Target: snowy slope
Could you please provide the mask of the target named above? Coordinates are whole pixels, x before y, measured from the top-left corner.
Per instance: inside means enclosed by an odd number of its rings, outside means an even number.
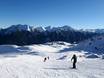
[[[24,53],[29,51],[31,50],[27,47],[23,46],[11,45],[0,45],[0,54],[9,54],[13,53],[11,54],[15,53],[13,54],[18,53]]]
[[[104,76],[104,60],[100,58],[87,58],[85,57],[85,53],[83,52],[76,51],[60,52],[60,50],[62,50],[69,47],[69,48],[73,46],[72,45],[68,43],[64,42],[55,42],[51,43],[47,43],[42,45],[35,45],[25,46],[7,45],[1,45],[0,47],[4,47],[6,49],[10,49],[7,51],[14,51],[15,54],[15,49],[16,50],[20,51],[14,55],[16,56],[14,57],[8,56],[11,55],[12,55],[12,53],[8,54],[9,53],[0,54],[0,78],[103,78]],[[76,54],[78,58],[77,69],[72,69],[72,64],[70,60],[73,54]],[[45,62],[43,62],[45,56],[46,57],[48,56],[51,58]],[[3,49],[0,49],[0,51],[3,51]],[[23,52],[22,55],[20,52]]]
[[[57,60],[53,60],[51,59],[48,61],[44,63],[42,60],[43,58],[37,56],[33,56],[23,55],[24,56],[19,56],[15,58],[12,58],[0,59],[0,78],[103,78],[104,76],[104,60],[95,59],[94,61],[94,59],[90,59],[79,62],[78,63],[77,69],[71,69],[72,64],[71,63],[70,61]]]
[[[98,37],[94,37],[90,39],[83,41],[77,45],[77,47],[78,49],[90,52],[100,54],[104,54],[104,36],[96,36]]]

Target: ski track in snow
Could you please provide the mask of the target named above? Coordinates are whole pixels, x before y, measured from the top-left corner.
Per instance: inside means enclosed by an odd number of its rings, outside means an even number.
[[[64,60],[53,60],[51,59],[45,62],[42,61],[42,58],[38,59],[40,60],[34,61],[36,60],[35,56],[31,56],[23,55],[22,54],[23,58],[22,57],[8,58],[4,59],[0,59],[0,78],[103,78],[104,76],[104,60],[98,59],[87,59],[80,62],[78,62],[77,67],[77,69],[73,69],[71,68],[72,64],[70,61]]]

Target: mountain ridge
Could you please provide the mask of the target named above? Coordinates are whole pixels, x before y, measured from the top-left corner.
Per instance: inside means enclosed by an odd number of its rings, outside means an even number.
[[[25,25],[19,24],[15,25],[12,25],[6,28],[0,28],[0,30],[6,30],[7,32],[8,33],[18,31],[16,30],[23,31],[30,31],[28,32],[35,31],[36,30],[41,32],[46,31],[52,31],[50,30],[54,31],[61,30],[67,31],[70,30],[74,31],[73,30],[83,31],[81,32],[87,32],[100,33],[104,33],[104,29],[75,29],[70,26],[66,25],[57,27],[46,26],[46,27],[39,26],[37,27],[24,24]]]
[[[50,27],[52,26],[46,27],[35,27],[27,25],[23,25],[19,24],[17,25],[12,25],[12,26],[5,29],[1,29],[0,32],[0,44],[10,44],[23,45],[36,44],[40,44],[48,42],[57,41],[63,41],[73,43],[77,43],[81,41],[92,37],[96,35],[100,35],[94,32],[89,32],[77,30],[71,27],[66,25],[61,27]]]

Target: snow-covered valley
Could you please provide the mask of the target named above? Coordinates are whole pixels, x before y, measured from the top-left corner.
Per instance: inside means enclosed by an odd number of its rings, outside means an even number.
[[[11,45],[0,45],[0,78],[103,78],[104,76],[104,59],[102,59],[102,56],[104,55],[95,55],[99,57],[97,58],[88,58],[86,57],[92,54],[88,54],[84,51],[72,51],[66,48],[70,48],[74,46],[74,45],[64,42],[55,43],[54,41],[54,43],[50,43],[38,45],[21,46]],[[77,69],[72,69],[72,65],[71,58],[73,54],[76,54],[78,58],[77,67]],[[46,57],[49,56],[49,60],[46,60],[46,62],[43,62],[45,56]],[[68,51],[64,52],[64,49]]]

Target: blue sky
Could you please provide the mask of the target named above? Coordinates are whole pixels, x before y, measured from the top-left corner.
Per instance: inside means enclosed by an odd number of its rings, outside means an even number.
[[[50,26],[48,25],[55,26],[59,26],[68,25],[78,29],[81,28],[104,28],[104,0],[0,0],[0,27],[6,27],[15,24],[25,24],[37,26]]]

